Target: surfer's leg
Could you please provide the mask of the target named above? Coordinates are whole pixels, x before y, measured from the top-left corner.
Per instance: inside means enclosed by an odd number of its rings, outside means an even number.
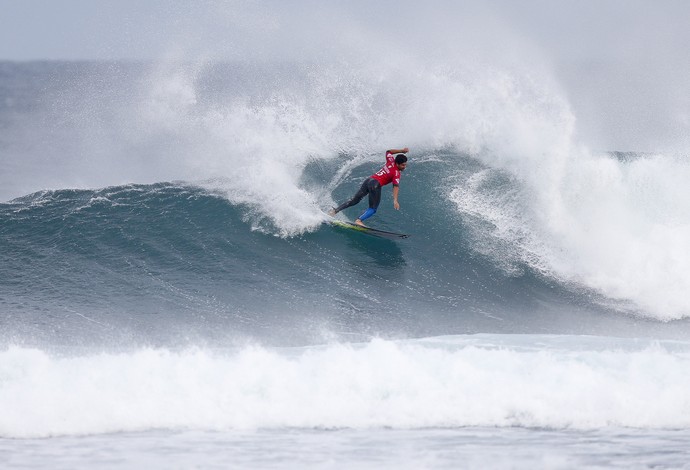
[[[331,210],[330,214],[333,215],[347,208],[355,205],[359,203],[364,196],[369,192],[368,185],[369,178],[362,183],[360,188],[351,199],[343,203],[336,208]]]
[[[376,213],[376,209],[372,208],[368,208],[355,222],[359,225],[364,225],[360,222],[367,219],[372,216]]]
[[[381,197],[381,193],[382,189],[380,183],[376,180],[372,178],[368,182],[369,203],[369,207],[376,211],[380,203]]]
[[[367,180],[367,185],[369,196],[369,208],[354,222],[359,225],[363,225],[362,221],[367,219],[375,214],[378,206],[380,202],[381,194],[381,188],[380,184],[376,179],[372,179]]]

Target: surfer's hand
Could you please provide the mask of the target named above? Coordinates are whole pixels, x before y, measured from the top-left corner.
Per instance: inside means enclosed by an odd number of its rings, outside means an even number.
[[[407,153],[409,152],[409,148],[407,147],[405,147],[402,151],[402,153]]]
[[[398,202],[399,201],[394,201],[394,206],[395,210],[399,210],[400,206]]]

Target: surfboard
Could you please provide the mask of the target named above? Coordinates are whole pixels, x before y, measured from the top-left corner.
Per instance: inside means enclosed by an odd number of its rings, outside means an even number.
[[[368,235],[391,240],[396,240],[409,238],[409,234],[404,234],[380,230],[369,227],[365,227],[349,222],[341,221],[333,218],[330,223],[335,226],[350,230],[357,231]]]

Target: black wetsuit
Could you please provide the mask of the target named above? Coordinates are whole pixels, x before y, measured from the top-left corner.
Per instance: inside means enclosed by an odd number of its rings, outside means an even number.
[[[362,184],[360,188],[354,196],[349,200],[338,206],[335,210],[336,214],[344,209],[358,204],[365,195],[369,194],[369,208],[371,213],[369,216],[376,212],[381,199],[381,184],[375,179],[369,176]]]

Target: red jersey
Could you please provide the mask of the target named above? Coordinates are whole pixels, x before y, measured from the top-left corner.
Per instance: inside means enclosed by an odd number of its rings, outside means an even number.
[[[395,156],[390,152],[386,152],[386,164],[377,172],[370,176],[379,182],[382,187],[392,182],[394,186],[399,186],[401,174],[395,162]]]

